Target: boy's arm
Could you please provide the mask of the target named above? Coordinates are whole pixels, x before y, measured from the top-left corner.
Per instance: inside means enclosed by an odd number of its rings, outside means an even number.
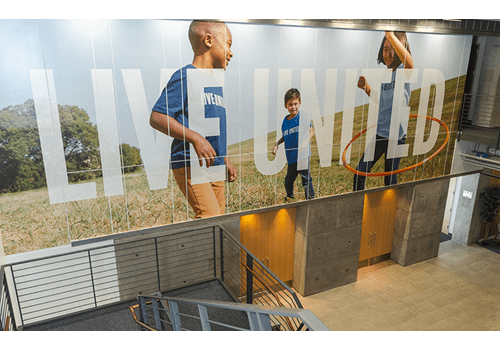
[[[227,178],[229,182],[232,182],[236,180],[237,176],[237,172],[235,167],[233,166],[228,157],[226,157],[224,158],[227,169]]]
[[[274,155],[276,155],[277,151],[279,145],[284,142],[284,136],[283,136],[278,140],[279,141],[275,143],[272,153]]]
[[[152,111],[150,118],[150,125],[155,129],[169,136],[192,144],[198,157],[200,166],[203,166],[203,160],[204,158],[208,169],[212,165],[216,156],[216,152],[208,141],[200,134],[184,126],[172,117],[155,111]]]

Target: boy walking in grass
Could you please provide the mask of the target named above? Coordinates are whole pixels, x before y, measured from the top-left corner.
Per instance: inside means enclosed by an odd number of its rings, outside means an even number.
[[[285,201],[294,197],[294,181],[300,173],[305,193],[306,199],[313,199],[315,196],[312,180],[309,169],[309,161],[310,153],[309,140],[314,134],[313,128],[309,125],[309,134],[307,138],[299,137],[299,130],[308,130],[299,126],[307,121],[303,120],[301,124],[299,108],[301,104],[301,98],[300,93],[297,89],[293,88],[287,91],[284,98],[285,106],[289,113],[284,119],[282,125],[282,136],[278,142],[276,142],[272,152],[275,156],[279,146],[283,141],[285,145],[286,156],[288,165],[285,180],[285,186],[286,194]],[[303,142],[307,142],[307,147],[305,148],[307,153],[303,156],[303,147],[300,147]]]
[[[189,110],[187,86],[187,71],[199,69],[207,70],[216,69],[225,69],[233,55],[231,50],[232,40],[231,32],[225,23],[218,22],[194,21],[190,25],[188,35],[194,55],[192,64],[187,65],[174,73],[153,108],[150,118],[150,125],[155,129],[174,138],[171,153],[171,167],[173,175],[180,189],[195,213],[197,219],[223,214],[225,209],[224,181],[216,181],[198,184],[191,183],[191,160],[199,162],[200,168],[205,160],[206,167],[225,165],[227,172],[227,180],[231,182],[237,179],[237,171],[227,157],[226,131],[226,110],[223,101],[222,89],[215,87],[206,88],[206,92],[213,96],[213,100],[204,100],[205,118],[218,118],[220,122],[220,135],[204,137],[200,134],[189,128]],[[196,154],[190,154],[190,144],[192,145]]]

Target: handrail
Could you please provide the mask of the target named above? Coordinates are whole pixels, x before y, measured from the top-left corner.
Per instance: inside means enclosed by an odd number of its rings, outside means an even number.
[[[274,296],[278,303],[279,307],[284,307],[279,297],[273,289],[269,286],[261,279],[259,275],[255,274],[255,273],[252,269],[242,262],[241,263],[253,276],[257,278],[262,285]],[[295,330],[288,317],[285,317],[287,323],[291,330]]]
[[[213,301],[197,299],[193,299],[178,297],[172,297],[153,295],[139,295],[137,299],[143,299],[148,298],[155,299],[177,304],[178,302],[197,305],[199,310],[202,307],[210,307],[228,309],[246,312],[251,329],[252,325],[257,330],[272,330],[269,321],[269,316],[296,317],[310,330],[321,331],[329,331],[330,329],[315,315],[310,310],[278,307],[272,307],[252,304],[236,303],[221,301]],[[233,326],[223,324],[207,319],[208,313],[203,316],[200,311],[200,317],[193,317],[199,319],[203,322],[214,323],[234,329],[241,330],[240,328]],[[174,319],[179,315],[177,306],[172,310],[175,314]],[[258,316],[264,316],[267,320],[267,327],[265,322]]]
[[[147,329],[151,331],[158,331],[158,330],[138,320],[134,310],[135,309],[140,305],[138,304],[129,307],[131,311],[133,318],[134,322]],[[151,301],[147,302],[145,303],[147,304],[151,304]]]
[[[300,301],[297,297],[295,292],[287,285],[280,279],[266,266],[252,253],[244,246],[238,241],[234,239],[231,235],[227,234],[227,237],[229,237],[233,243],[234,244],[235,244],[241,249],[248,255],[252,257],[253,261],[259,265],[262,269],[266,271],[266,273],[273,277],[281,286],[282,287],[291,294],[298,308],[303,308],[303,307]],[[221,228],[223,231],[222,227]]]

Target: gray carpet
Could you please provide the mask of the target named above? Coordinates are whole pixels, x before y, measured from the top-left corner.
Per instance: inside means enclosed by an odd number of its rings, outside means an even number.
[[[133,320],[129,306],[138,304],[137,300],[122,303],[85,312],[75,315],[24,328],[27,331],[140,331],[139,327]],[[234,300],[218,280],[211,281],[163,293],[164,296],[176,296],[186,298],[234,302]],[[208,308],[210,319],[243,328],[248,328],[248,323],[246,315],[242,312],[227,310]],[[181,316],[181,327],[191,330],[201,330],[201,326],[199,321],[186,316]],[[186,305],[179,304],[179,312],[185,314],[198,316],[198,310],[196,306]],[[211,330],[229,330],[223,326],[213,325]]]
[[[126,302],[85,312],[75,315],[24,328],[25,331],[140,331],[139,327],[134,321],[129,306],[136,305],[138,300]]]
[[[163,294],[164,296],[189,298],[206,300],[234,302],[234,300],[218,280],[214,280],[208,282],[168,292]],[[242,328],[249,329],[248,319],[244,312],[231,310],[207,307],[207,310],[210,320],[223,323]],[[201,325],[199,320],[186,316],[181,316],[181,327],[190,330],[202,330]],[[179,313],[198,317],[198,309],[196,305],[183,304],[179,304]],[[211,330],[216,331],[223,331],[232,330],[229,328],[211,324]]]

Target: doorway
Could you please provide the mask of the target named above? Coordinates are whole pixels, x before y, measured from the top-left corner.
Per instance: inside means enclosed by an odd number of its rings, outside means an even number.
[[[359,263],[359,267],[371,265],[385,260],[389,260],[392,247],[398,204],[398,189],[388,189],[388,190],[373,192],[365,194],[360,246]]]

